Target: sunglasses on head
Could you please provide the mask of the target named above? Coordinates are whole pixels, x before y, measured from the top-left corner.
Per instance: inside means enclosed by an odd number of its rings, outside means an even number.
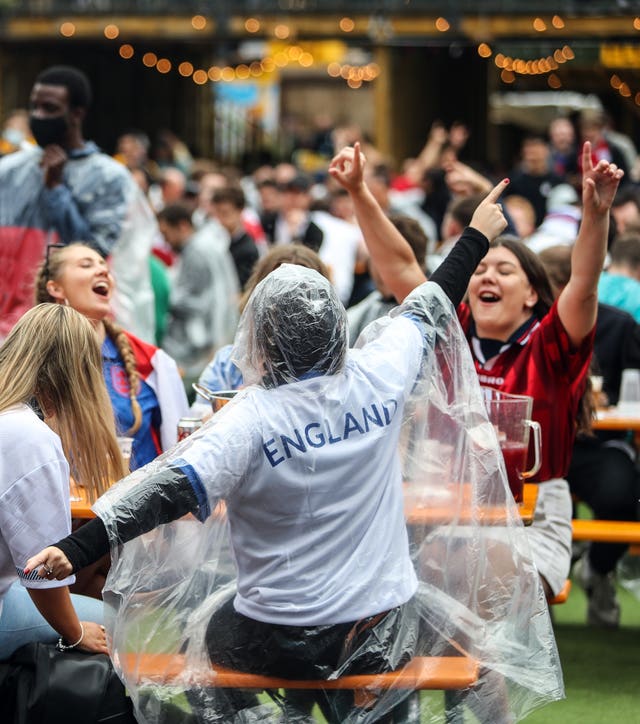
[[[50,255],[53,251],[65,248],[65,244],[57,243],[52,244],[47,244],[45,251],[45,255],[44,266],[45,271],[48,275],[49,267]]]

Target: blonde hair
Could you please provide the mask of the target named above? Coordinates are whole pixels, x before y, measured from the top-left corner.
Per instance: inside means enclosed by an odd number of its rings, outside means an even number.
[[[113,412],[102,374],[101,356],[94,328],[84,316],[67,306],[47,303],[37,305],[22,316],[0,348],[0,412],[20,403],[27,403],[34,398],[47,417],[50,425],[59,436],[74,478],[85,487],[91,502],[127,473],[118,445]]]
[[[137,392],[139,387],[140,377],[132,347],[128,338],[121,327],[111,319],[102,320],[107,335],[113,342],[119,354],[123,361],[129,384],[129,396],[134,420],[130,428],[122,433],[123,435],[132,436],[139,430],[142,422],[142,411],[137,398]],[[90,245],[79,242],[75,242],[64,247],[54,249],[50,247],[45,261],[38,271],[35,284],[35,293],[36,303],[53,302],[60,303],[48,292],[47,283],[51,280],[56,281],[60,279],[66,259],[66,250],[78,247],[83,247],[96,251]]]

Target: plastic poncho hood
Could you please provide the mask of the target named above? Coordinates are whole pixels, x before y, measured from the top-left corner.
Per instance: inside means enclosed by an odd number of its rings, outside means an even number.
[[[270,387],[323,374],[333,374],[342,368],[348,346],[346,312],[332,284],[316,271],[299,265],[282,264],[257,285],[246,306],[241,319],[231,359],[241,370],[246,384],[255,383]]]

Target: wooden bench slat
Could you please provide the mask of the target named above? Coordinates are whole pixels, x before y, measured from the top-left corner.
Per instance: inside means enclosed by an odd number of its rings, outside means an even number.
[[[640,522],[636,521],[617,521],[582,519],[573,519],[572,524],[574,540],[583,540],[603,542],[618,543],[640,544]]]
[[[292,680],[246,673],[219,667],[198,671],[187,671],[184,655],[156,654],[132,654],[122,656],[123,667],[126,674],[134,677],[138,682],[151,681],[158,683],[187,685],[194,684],[211,687],[257,689],[320,689],[331,690],[344,689],[348,690],[369,689],[379,690],[392,689],[460,689],[469,687],[477,681],[479,672],[478,662],[466,656],[438,657],[415,657],[403,668],[397,671],[379,674],[361,674],[344,676],[334,680]]]

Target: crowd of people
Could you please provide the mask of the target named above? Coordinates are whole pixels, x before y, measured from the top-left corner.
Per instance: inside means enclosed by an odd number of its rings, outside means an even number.
[[[611,628],[620,625],[614,573],[627,547],[600,543],[578,551],[571,544],[571,521],[577,501],[590,505],[598,518],[638,520],[639,489],[635,442],[627,433],[595,434],[589,429],[596,405],[617,404],[622,370],[640,367],[640,191],[634,145],[609,127],[605,112],[552,120],[547,135],[527,135],[507,180],[464,157],[471,126],[434,124],[416,157],[394,165],[352,126],[325,129],[317,151],[326,156],[325,170],[310,172],[290,159],[245,171],[196,157],[183,141],[165,131],[154,148],[144,131],[123,131],[112,158],[82,135],[93,92],[85,74],[74,68],[57,65],[37,75],[28,101],[28,130],[18,139],[14,112],[0,165],[0,427],[4,454],[0,484],[0,661],[33,640],[99,653],[124,653],[127,627],[138,621],[139,596],[150,590],[170,591],[152,604],[186,619],[193,602],[214,601],[187,634],[170,644],[219,665],[293,678],[331,678],[344,673],[394,670],[419,653],[448,650],[453,638],[481,662],[481,686],[448,699],[450,711],[467,706],[481,722],[515,722],[538,704],[562,697],[562,683],[546,602],[560,591],[574,564],[589,600],[588,623]],[[535,521],[522,529],[504,478],[497,441],[490,438],[491,464],[478,464],[478,432],[487,421],[481,387],[533,398],[532,417],[543,429]],[[419,469],[425,481],[448,465],[474,487],[477,499],[500,501],[510,522],[499,535],[475,522],[449,532],[406,530],[402,498],[402,478]],[[286,695],[280,706],[293,721],[305,721],[317,704],[328,721],[408,721],[409,699],[395,690],[359,711],[344,695]],[[188,695],[195,721],[231,721],[241,710],[258,711],[261,703],[245,693],[195,690]],[[184,416],[210,417],[210,403],[192,389],[196,381],[209,390],[243,390],[187,442],[176,445],[178,421]],[[99,517],[71,529],[69,476],[85,486]],[[102,561],[109,573],[102,610],[102,578],[92,597],[73,595],[73,575]],[[125,679],[141,722],[166,721],[131,679]],[[123,470],[115,437],[134,437],[130,471]],[[438,617],[452,600],[465,608],[445,625]],[[230,529],[213,513],[224,499]],[[481,554],[488,563],[482,574],[468,575]],[[44,525],[42,507],[26,504],[34,496],[49,507]],[[523,631],[507,645],[504,628]],[[592,391],[591,376],[602,377],[602,391]],[[539,654],[533,676],[523,670]]]

